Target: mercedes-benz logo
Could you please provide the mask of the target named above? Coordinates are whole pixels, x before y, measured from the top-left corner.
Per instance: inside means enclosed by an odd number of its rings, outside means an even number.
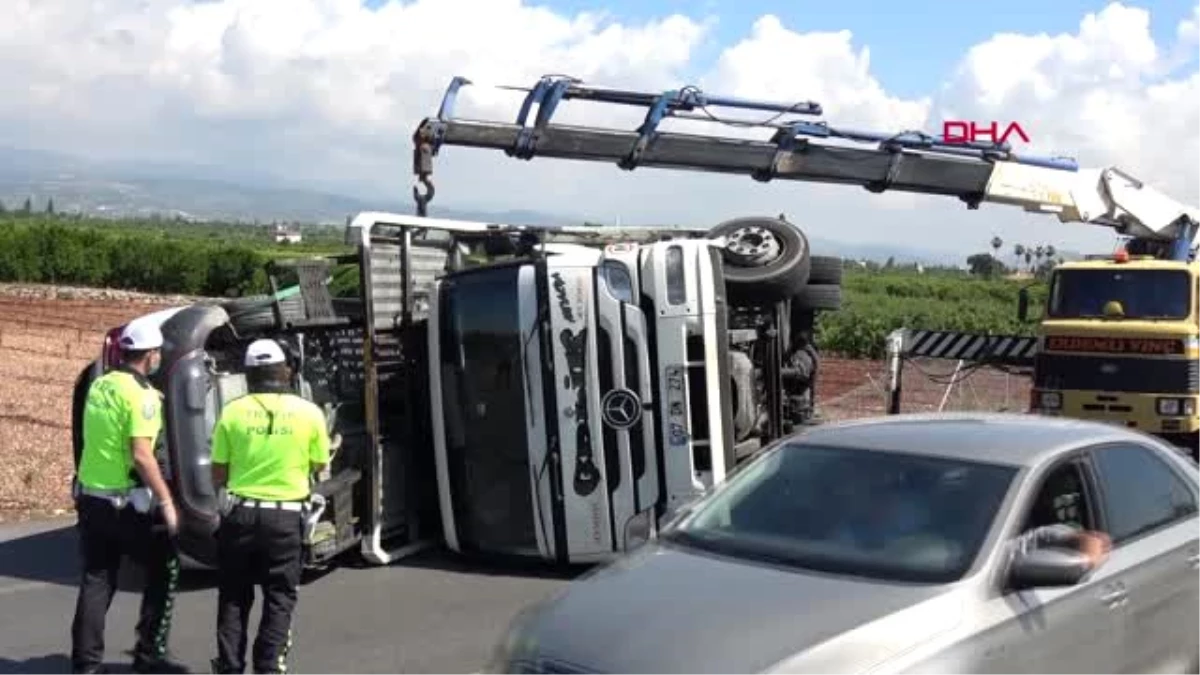
[[[604,422],[615,429],[627,429],[636,424],[640,419],[642,411],[639,397],[631,391],[626,389],[613,389],[604,396],[601,402],[602,414]]]

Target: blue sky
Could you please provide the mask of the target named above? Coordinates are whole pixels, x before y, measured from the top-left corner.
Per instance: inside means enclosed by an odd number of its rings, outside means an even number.
[[[856,48],[870,47],[872,72],[891,94],[912,98],[929,93],[948,77],[957,60],[971,47],[1000,32],[1039,33],[1077,32],[1081,17],[1104,8],[1108,1],[1060,0],[949,1],[945,0],[839,0],[782,2],[767,0],[614,0],[605,3],[592,0],[552,0],[548,6],[564,11],[604,10],[619,18],[645,18],[677,12],[693,15],[714,15],[718,17],[714,43],[708,46],[709,58],[715,58],[722,47],[732,44],[749,32],[754,21],[764,14],[776,14],[786,27],[799,32],[851,30]],[[1163,0],[1130,3],[1150,10],[1155,40],[1170,44],[1177,23],[1188,15],[1194,3],[1189,0]]]
[[[1117,166],[1191,206],[1200,201],[1200,80],[1197,76],[1197,0],[1151,0],[1110,7],[1105,0],[899,0],[519,0],[404,0],[405,11],[369,14],[356,3],[387,0],[154,0],[107,0],[96,13],[76,12],[80,0],[40,0],[42,10],[15,17],[26,29],[0,37],[0,84],[6,90],[31,92],[32,100],[0,101],[0,142],[87,156],[240,167],[326,192],[392,198],[409,194],[408,141],[415,123],[433,112],[452,74],[524,86],[517,78],[563,69],[598,84],[652,90],[695,82],[713,93],[818,99],[831,123],[879,131],[919,127],[933,132],[943,116],[1019,121],[1033,138],[1033,154],[1064,153],[1091,167]],[[601,222],[709,224],[748,213],[801,213],[811,235],[848,242],[933,238],[943,245],[972,251],[994,233],[1026,243],[1053,237],[1056,246],[1086,250],[1111,244],[1101,228],[1053,227],[1047,217],[998,206],[970,214],[956,201],[904,196],[872,197],[860,189],[794,183],[765,185],[743,178],[654,170],[623,172],[605,164],[548,160],[515,163],[502,154],[455,149],[438,161],[438,204],[481,210],[533,210]],[[560,19],[589,11],[634,28],[615,40],[600,35],[606,26],[586,26],[569,40],[541,32],[562,22],[529,10],[532,1]],[[518,97],[508,105],[478,97],[472,112],[488,119],[514,119]],[[811,32],[852,32],[852,52],[839,42],[801,37]],[[1179,68],[1177,30],[1184,19],[1191,62]],[[785,28],[754,36],[756,20],[771,13]],[[82,39],[119,26],[130,39],[103,41]],[[696,48],[696,26],[715,20],[710,40]],[[665,25],[646,25],[676,12],[691,20]],[[1096,29],[1080,36],[1081,19],[1097,13]],[[856,54],[870,48],[869,73],[859,68]],[[986,52],[964,63],[969,48],[988,44]],[[993,40],[998,33],[1024,36],[1020,42]],[[732,55],[726,68],[714,67],[722,52]],[[1068,37],[1054,45],[1038,36]],[[746,49],[727,51],[744,39]]]
[[[1000,32],[1059,34],[1078,32],[1080,19],[1090,12],[1098,12],[1108,4],[1107,0],[1009,0],[998,1],[890,0],[794,0],[790,2],[763,0],[551,0],[539,4],[563,13],[603,12],[618,20],[642,20],[679,13],[696,18],[714,16],[718,19],[713,41],[697,55],[694,65],[699,69],[709,65],[722,49],[747,35],[756,19],[765,14],[777,15],[786,27],[799,32],[851,30],[856,48],[870,47],[871,69],[891,95],[917,97],[930,93],[948,77],[958,59],[971,47]],[[1152,35],[1159,44],[1172,44],[1176,25],[1190,14],[1195,0],[1126,1],[1128,5],[1150,10]],[[367,5],[381,5],[386,0],[368,0]]]

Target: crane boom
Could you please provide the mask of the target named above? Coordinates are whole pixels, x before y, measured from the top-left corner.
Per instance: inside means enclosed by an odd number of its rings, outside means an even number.
[[[821,115],[821,105],[815,102],[781,103],[709,95],[692,86],[658,94],[588,86],[573,78],[546,76],[531,88],[508,87],[527,93],[515,123],[455,118],[452,113],[460,88],[472,83],[462,76],[452,79],[437,115],[423,120],[414,134],[414,172],[428,187],[433,158],[444,145],[502,150],[512,157],[529,160],[536,156],[616,163],[627,171],[641,166],[748,175],[759,181],[782,180],[856,185],[876,193],[888,190],[958,197],[972,210],[985,202],[1018,206],[1029,212],[1055,214],[1061,222],[1079,222],[1109,227],[1158,249],[1163,258],[1186,259],[1200,224],[1200,210],[1183,204],[1116,168],[1082,169],[1071,159],[1028,156],[1016,153],[1008,143],[960,142],[920,132],[880,133],[840,129],[821,122],[787,117]],[[560,102],[570,99],[648,108],[645,119],[636,130],[557,124],[551,121]],[[657,128],[665,118],[693,119],[742,127],[762,127],[776,130],[769,141],[661,131]],[[710,110],[721,107],[774,113],[769,121],[724,120]]]

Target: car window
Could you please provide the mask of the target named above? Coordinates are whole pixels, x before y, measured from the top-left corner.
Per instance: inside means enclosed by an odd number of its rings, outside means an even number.
[[[1079,464],[1074,461],[1069,461],[1053,469],[1043,480],[1034,499],[1022,529],[1022,533],[1041,527],[1058,524],[1065,524],[1084,529],[1093,529],[1095,522],[1092,509],[1084,489],[1084,482]]]
[[[1197,503],[1194,494],[1172,468],[1149,449],[1131,444],[1123,444],[1098,448],[1092,451],[1099,475],[1110,537],[1115,545],[1196,513]]]
[[[944,582],[960,578],[973,563],[1016,473],[1016,468],[981,462],[896,452],[792,443],[780,447],[728,481],[725,488],[709,497],[664,538],[726,555],[813,570],[890,580]]]

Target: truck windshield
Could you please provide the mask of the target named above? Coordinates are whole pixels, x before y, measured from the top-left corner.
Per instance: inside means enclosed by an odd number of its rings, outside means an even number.
[[[532,284],[526,289],[519,283],[520,265],[476,269],[446,277],[440,291],[440,342],[443,406],[446,424],[446,445],[452,503],[460,542],[464,549],[521,554],[537,551],[530,464],[527,436],[521,316],[521,292],[535,298]]]
[[[700,504],[694,514],[663,534],[664,540],[729,556],[815,571],[893,581],[945,583],[961,578],[976,558],[1014,478],[1016,468],[975,461],[843,447],[825,447],[796,443],[781,446],[730,479],[725,489]]]
[[[1051,287],[1047,316],[1053,318],[1183,319],[1190,315],[1191,295],[1191,283],[1189,274],[1182,270],[1140,269],[1077,269],[1056,271]],[[1106,313],[1106,304],[1113,308],[1117,303],[1121,311],[1115,315]]]

